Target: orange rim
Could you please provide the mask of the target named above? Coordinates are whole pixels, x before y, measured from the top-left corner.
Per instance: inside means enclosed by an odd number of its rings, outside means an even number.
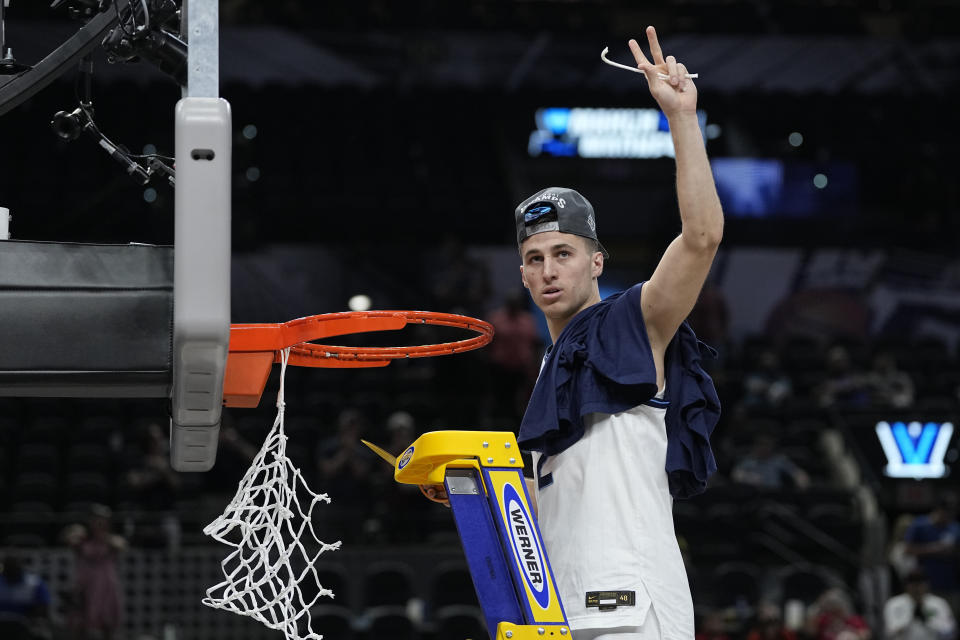
[[[224,405],[238,407],[254,407],[258,405],[272,365],[280,360],[280,352],[287,347],[291,347],[288,365],[327,368],[382,367],[397,359],[428,357],[466,352],[483,347],[493,339],[494,329],[489,323],[471,317],[454,314],[422,311],[367,311],[325,314],[305,317],[283,323],[231,324],[229,352],[224,383]],[[334,336],[400,329],[411,323],[460,328],[476,332],[476,336],[459,341],[406,347],[351,347],[317,344],[312,341]]]

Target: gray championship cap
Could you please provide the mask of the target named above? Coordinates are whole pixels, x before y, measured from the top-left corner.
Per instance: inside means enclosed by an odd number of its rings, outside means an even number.
[[[590,202],[578,192],[572,189],[560,187],[549,187],[540,191],[523,201],[515,210],[518,246],[531,236],[541,232],[556,231],[577,235],[596,240],[600,250],[605,258],[610,256],[597,237],[594,210]]]

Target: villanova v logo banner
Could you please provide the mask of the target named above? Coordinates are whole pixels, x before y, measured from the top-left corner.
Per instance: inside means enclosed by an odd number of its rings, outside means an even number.
[[[895,478],[940,478],[946,475],[944,460],[953,432],[953,425],[949,422],[942,423],[928,422],[924,424],[917,422],[906,423],[902,422],[889,423],[884,421],[876,424],[876,432],[888,462],[884,472],[887,476]]]

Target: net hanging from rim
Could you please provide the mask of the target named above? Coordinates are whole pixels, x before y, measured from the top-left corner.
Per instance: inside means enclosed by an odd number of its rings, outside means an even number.
[[[256,619],[269,628],[282,631],[288,640],[320,640],[323,636],[314,633],[311,627],[310,608],[323,596],[333,597],[333,592],[320,585],[315,565],[323,552],[339,549],[341,542],[325,543],[320,540],[312,522],[315,510],[320,503],[330,503],[330,497],[310,491],[300,471],[286,456],[284,381],[291,348],[284,348],[279,353],[281,366],[276,418],[260,450],[239,484],[236,494],[222,514],[204,528],[203,533],[234,549],[221,563],[224,580],[207,589],[203,604]],[[305,599],[300,587],[303,580],[312,580],[318,589],[311,588],[312,597]],[[305,506],[301,504],[300,496],[309,501]]]

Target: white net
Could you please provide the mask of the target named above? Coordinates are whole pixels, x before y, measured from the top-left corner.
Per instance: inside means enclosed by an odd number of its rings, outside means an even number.
[[[270,628],[282,631],[288,640],[319,640],[323,637],[311,630],[310,608],[323,596],[333,597],[333,592],[320,586],[315,564],[323,552],[338,549],[341,543],[324,543],[318,538],[312,523],[314,509],[321,502],[330,503],[327,494],[316,494],[308,488],[300,470],[286,457],[284,382],[289,349],[282,350],[278,413],[264,444],[239,484],[237,492],[223,513],[203,529],[205,534],[234,549],[221,563],[225,579],[207,590],[203,604],[253,618]]]

